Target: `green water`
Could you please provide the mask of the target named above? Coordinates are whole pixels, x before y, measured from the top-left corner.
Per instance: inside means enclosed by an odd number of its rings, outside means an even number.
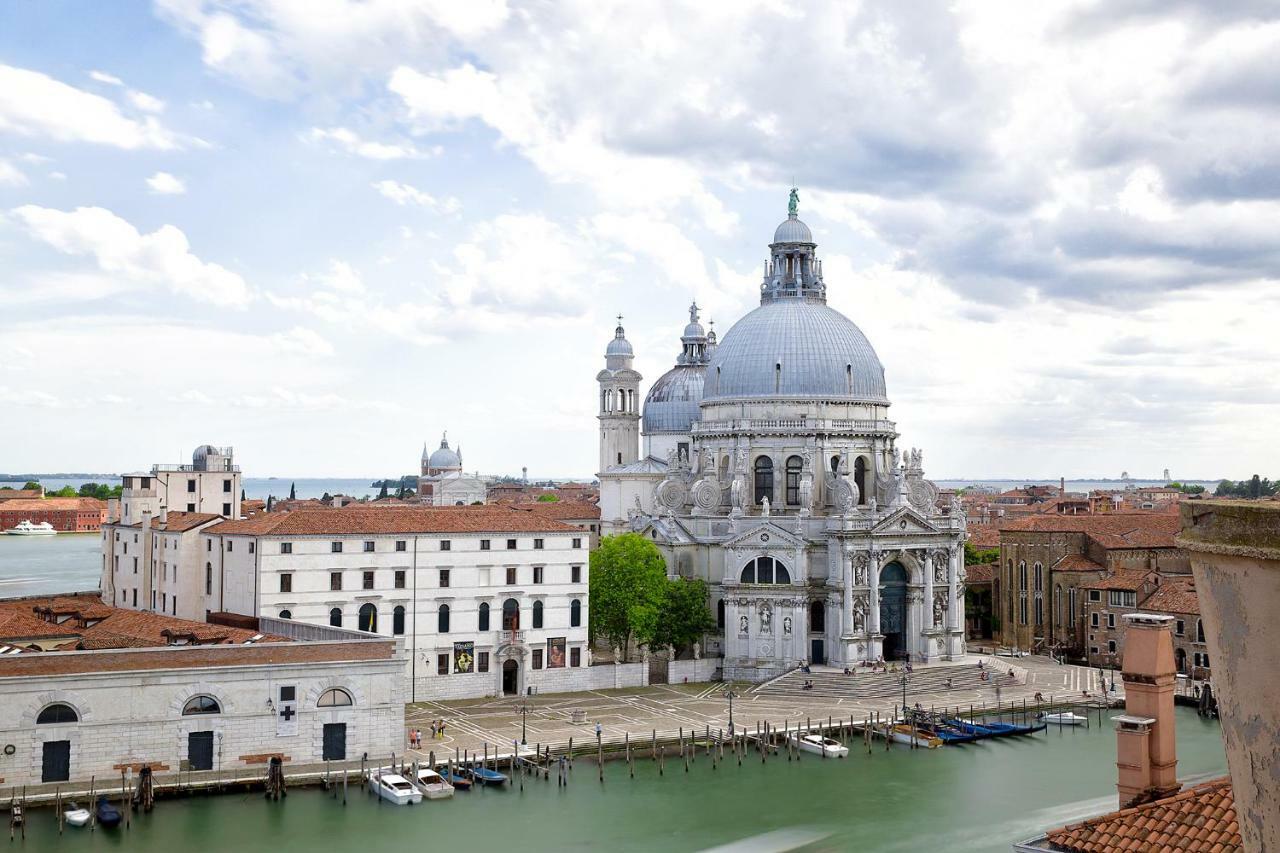
[[[458,793],[453,799],[406,807],[386,805],[352,786],[347,806],[318,790],[295,789],[283,803],[267,803],[259,793],[160,801],[152,815],[137,817],[128,831],[68,829],[60,840],[50,809],[33,812],[27,840],[9,849],[30,851],[126,849],[140,853],[187,850],[284,851],[344,850],[695,851],[784,827],[819,828],[832,834],[810,850],[909,851],[1009,851],[1012,841],[1115,807],[1114,730],[1095,723],[1092,727],[927,751],[879,745],[870,756],[859,750],[843,761],[806,755],[799,763],[773,756],[763,766],[758,755],[749,756],[741,767],[729,760],[713,771],[710,760],[701,755],[687,776],[678,760],[667,760],[663,778],[650,760],[637,762],[633,780],[623,762],[606,763],[606,783],[601,787],[593,764],[577,761],[569,788],[559,789],[554,782],[528,780],[523,788]],[[1178,709],[1179,778],[1185,779],[1226,772],[1217,722],[1201,721],[1189,709]]]

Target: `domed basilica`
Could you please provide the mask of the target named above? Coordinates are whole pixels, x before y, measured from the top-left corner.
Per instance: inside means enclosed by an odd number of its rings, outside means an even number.
[[[870,342],[852,321],[826,304],[827,287],[810,229],[797,216],[798,192],[792,190],[788,217],[775,230],[758,306],[732,326],[720,341],[701,325],[693,304],[674,367],[652,384],[641,408],[637,403],[642,376],[633,368],[634,351],[619,320],[599,375],[601,519],[604,532],[635,531],[653,539],[667,558],[670,574],[708,580],[719,631],[705,651],[723,656],[724,677],[759,681],[806,661],[842,665],[882,658],[927,661],[964,654],[963,561],[964,518],[956,501],[939,507],[937,487],[923,476],[920,450],[898,451],[882,364]]]

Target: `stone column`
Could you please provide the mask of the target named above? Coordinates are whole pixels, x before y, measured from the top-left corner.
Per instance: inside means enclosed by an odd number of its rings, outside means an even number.
[[[869,582],[870,588],[868,622],[869,633],[873,635],[880,635],[879,595],[880,573],[880,553],[872,551],[869,556]]]
[[[948,585],[947,594],[948,608],[947,627],[952,630],[962,628],[957,598],[960,567],[959,561],[962,550],[956,546],[950,550],[948,564]]]
[[[853,580],[852,555],[842,551],[841,555],[843,574],[842,609],[840,623],[841,637],[847,639],[852,637],[852,592]]]
[[[925,630],[935,629],[933,605],[934,592],[933,587],[934,561],[934,552],[930,550],[925,552],[924,565],[924,599],[925,611],[924,620]]]

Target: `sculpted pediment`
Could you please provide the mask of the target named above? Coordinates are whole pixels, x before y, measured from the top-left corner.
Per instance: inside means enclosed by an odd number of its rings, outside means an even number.
[[[872,534],[894,534],[898,535],[911,534],[939,533],[938,529],[926,518],[911,507],[903,507],[889,515],[872,529]]]
[[[770,521],[749,526],[725,542],[724,546],[730,548],[752,548],[761,549],[778,548],[791,549],[805,546],[806,541]]]

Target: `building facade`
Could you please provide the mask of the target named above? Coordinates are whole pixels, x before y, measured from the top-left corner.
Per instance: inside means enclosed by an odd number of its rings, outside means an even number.
[[[1124,656],[1125,616],[1138,610],[1167,618],[1171,631],[1174,666],[1177,673],[1198,681],[1212,678],[1211,663],[1193,577],[1188,575],[1168,576],[1153,572],[1120,571],[1082,586],[1088,646],[1086,660],[1091,666],[1115,668],[1120,666]]]
[[[826,304],[826,285],[810,229],[798,219],[794,191],[788,218],[775,230],[758,308],[739,320],[719,342],[701,327],[694,305],[674,368],[654,384],[644,402],[643,428],[647,454],[639,456],[639,434],[601,428],[601,523],[603,532],[635,531],[653,539],[666,556],[670,574],[707,579],[720,633],[708,639],[708,654],[723,654],[725,678],[762,679],[804,661],[850,664],[882,657],[926,660],[964,654],[963,561],[964,518],[955,502],[938,508],[938,488],[924,477],[921,451],[899,452],[881,362],[858,327]],[[632,393],[640,378],[630,368],[633,351],[620,324],[606,350],[606,369],[600,373],[602,427],[618,417],[618,392]],[[620,411],[639,422],[641,412],[626,406]]]
[[[465,475],[462,469],[461,445],[457,450],[450,448],[446,434],[437,449],[431,452],[424,446],[421,462],[421,472],[418,483],[418,493],[422,502],[437,506],[463,506],[486,502],[487,484],[482,478]]]
[[[49,523],[56,531],[72,533],[97,532],[107,517],[107,503],[95,498],[78,497],[72,498],[16,499],[0,501],[0,530],[9,529],[26,520],[34,524]]]
[[[212,576],[211,563],[200,551],[199,531],[223,519],[220,514],[173,512],[166,510],[154,518],[144,511],[139,520],[131,524],[121,521],[109,522],[102,527],[102,570],[100,586],[103,604],[126,609],[152,611],[190,620],[204,621],[211,610]]]
[[[139,523],[144,512],[155,518],[164,510],[221,515],[226,518],[239,518],[242,481],[239,466],[235,465],[233,448],[204,445],[194,450],[191,464],[155,464],[149,472],[137,472],[123,475],[119,512],[110,518],[128,523]]]
[[[410,700],[461,698],[584,689],[589,685],[587,639],[588,575],[588,532],[537,514],[507,507],[471,506],[434,508],[392,507],[270,513],[202,528],[199,556],[211,562],[210,610],[348,628],[388,637],[403,637],[408,654],[405,671]]]

